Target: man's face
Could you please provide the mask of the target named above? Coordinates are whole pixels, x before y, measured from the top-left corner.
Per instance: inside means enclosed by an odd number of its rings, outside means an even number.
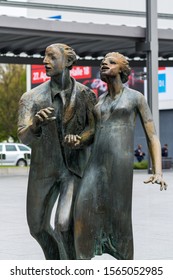
[[[121,68],[121,64],[118,58],[112,55],[108,56],[107,56],[102,60],[100,68],[100,75],[102,80],[105,81],[106,81],[108,77],[116,77],[120,72]]]
[[[59,48],[54,46],[50,46],[46,48],[45,55],[43,62],[45,66],[47,76],[51,76],[50,77],[59,75],[63,73],[63,71],[66,67],[66,58],[64,54],[62,54]]]

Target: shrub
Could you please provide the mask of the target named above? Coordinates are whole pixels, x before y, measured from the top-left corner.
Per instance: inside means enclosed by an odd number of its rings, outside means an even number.
[[[146,160],[144,160],[140,162],[134,162],[133,168],[136,169],[147,169],[148,167],[148,161]]]

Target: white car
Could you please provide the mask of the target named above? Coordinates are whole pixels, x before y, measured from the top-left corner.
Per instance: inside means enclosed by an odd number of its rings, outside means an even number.
[[[0,165],[6,165],[21,166],[21,167],[30,165],[31,151],[31,149],[27,146],[23,144],[19,143],[0,143]]]

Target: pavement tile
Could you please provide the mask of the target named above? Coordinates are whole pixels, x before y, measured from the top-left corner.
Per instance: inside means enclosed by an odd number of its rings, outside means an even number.
[[[173,170],[164,170],[164,178],[168,185],[168,190],[160,192],[158,185],[144,184],[143,181],[149,176],[146,171],[134,171],[132,215],[133,222],[134,244],[134,259],[155,260],[173,260],[173,204]],[[43,260],[44,256],[40,247],[36,241],[32,237],[29,232],[26,219],[26,198],[28,175],[28,170],[22,170],[22,174],[18,171],[13,174],[11,171],[8,175],[0,174],[0,222],[1,226],[0,239],[0,260]],[[112,257],[106,254],[102,256],[97,256],[93,259],[112,259]],[[51,224],[53,224],[53,216],[52,218]]]

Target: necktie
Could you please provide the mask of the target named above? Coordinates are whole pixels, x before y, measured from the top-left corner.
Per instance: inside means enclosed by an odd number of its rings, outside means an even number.
[[[62,155],[64,160],[64,163],[66,163],[66,159],[65,155],[63,141],[64,143],[64,136],[63,119],[63,105],[61,97],[58,93],[54,98],[53,105],[55,109],[56,123],[58,134],[60,144],[61,148]]]
[[[59,138],[61,145],[62,145],[63,140],[64,136],[63,127],[63,105],[62,100],[59,94],[56,94],[56,97],[55,95],[53,103],[55,110],[56,122]]]

